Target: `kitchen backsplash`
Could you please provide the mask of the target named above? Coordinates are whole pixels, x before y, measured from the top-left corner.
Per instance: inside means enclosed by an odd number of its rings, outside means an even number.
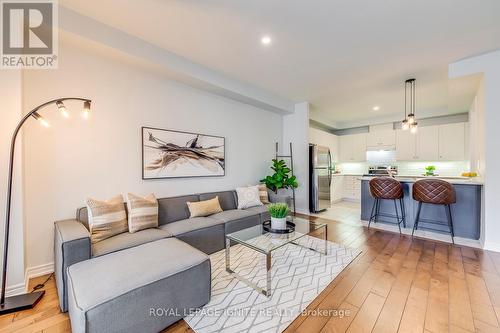
[[[377,164],[368,162],[352,163],[343,163],[337,164],[337,168],[344,174],[353,174],[357,175],[366,174],[368,171],[368,167],[372,165],[393,165],[398,167],[398,175],[418,176],[423,174],[426,166],[433,165],[436,167],[436,173],[440,176],[459,176],[464,172],[469,170],[469,161],[441,162],[400,162],[380,163],[379,160]]]

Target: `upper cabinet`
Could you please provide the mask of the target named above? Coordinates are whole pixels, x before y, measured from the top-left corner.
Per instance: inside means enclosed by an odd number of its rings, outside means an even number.
[[[416,144],[416,135],[412,134],[407,130],[405,131],[400,129],[396,131],[396,160],[406,161],[413,160],[417,159]]]
[[[401,161],[423,161],[427,162],[438,161],[464,161],[468,159],[468,152],[467,123],[461,123],[419,127],[417,133],[413,134],[409,131],[384,129],[380,130],[375,130],[369,133],[339,136],[338,138],[339,146],[339,162],[362,162],[366,161],[366,150],[377,150],[396,149],[396,160]]]
[[[465,145],[466,139],[466,128],[465,123],[450,124],[434,126],[419,127],[418,132],[413,135],[410,131],[396,130],[396,160],[407,161],[413,160],[420,161],[461,161],[466,160],[466,149]]]
[[[465,123],[455,123],[453,124],[439,125],[439,160],[448,161],[460,161],[465,160],[466,148],[466,128]]]
[[[340,136],[340,162],[361,162],[366,161],[366,154],[367,146],[366,144],[367,136],[364,132],[363,134],[359,134],[349,135]]]
[[[429,126],[425,127],[420,127],[416,136],[416,159],[423,161],[437,161],[439,158],[438,139],[439,141],[439,126]]]
[[[316,144],[321,146],[325,146],[329,148],[332,156],[332,162],[339,162],[339,149],[338,136],[315,128],[309,127],[309,143]]]
[[[367,148],[373,150],[390,149],[394,149],[396,142],[396,135],[393,129],[388,130],[370,131],[367,135]]]

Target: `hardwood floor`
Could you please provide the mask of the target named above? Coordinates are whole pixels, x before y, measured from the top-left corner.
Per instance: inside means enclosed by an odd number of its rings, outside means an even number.
[[[309,313],[299,317],[287,328],[286,332],[434,332],[500,332],[500,254],[471,248],[418,239],[378,230],[369,230],[360,226],[327,220],[329,240],[360,249],[364,252],[352,262],[308,307]],[[68,315],[60,313],[53,277],[45,287],[46,295],[35,309],[25,311],[0,317],[0,332],[71,332]],[[169,333],[192,332],[185,322],[181,320],[163,331]],[[321,312],[312,310],[336,310],[343,310],[344,316],[334,316],[334,311]],[[46,277],[40,277],[29,282],[31,286],[43,281]]]

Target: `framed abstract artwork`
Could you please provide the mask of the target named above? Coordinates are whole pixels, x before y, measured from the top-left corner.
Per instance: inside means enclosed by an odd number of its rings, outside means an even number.
[[[200,177],[225,176],[225,138],[217,136],[147,127],[142,127],[142,162],[143,166],[142,179],[155,179],[189,177]]]

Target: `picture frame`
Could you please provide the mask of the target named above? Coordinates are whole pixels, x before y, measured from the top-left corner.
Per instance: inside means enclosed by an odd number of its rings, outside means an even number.
[[[143,126],[141,128],[142,144],[142,180],[178,178],[205,177],[221,177],[225,176],[226,163],[225,164],[226,151],[225,137],[192,132],[164,129],[160,128]]]

